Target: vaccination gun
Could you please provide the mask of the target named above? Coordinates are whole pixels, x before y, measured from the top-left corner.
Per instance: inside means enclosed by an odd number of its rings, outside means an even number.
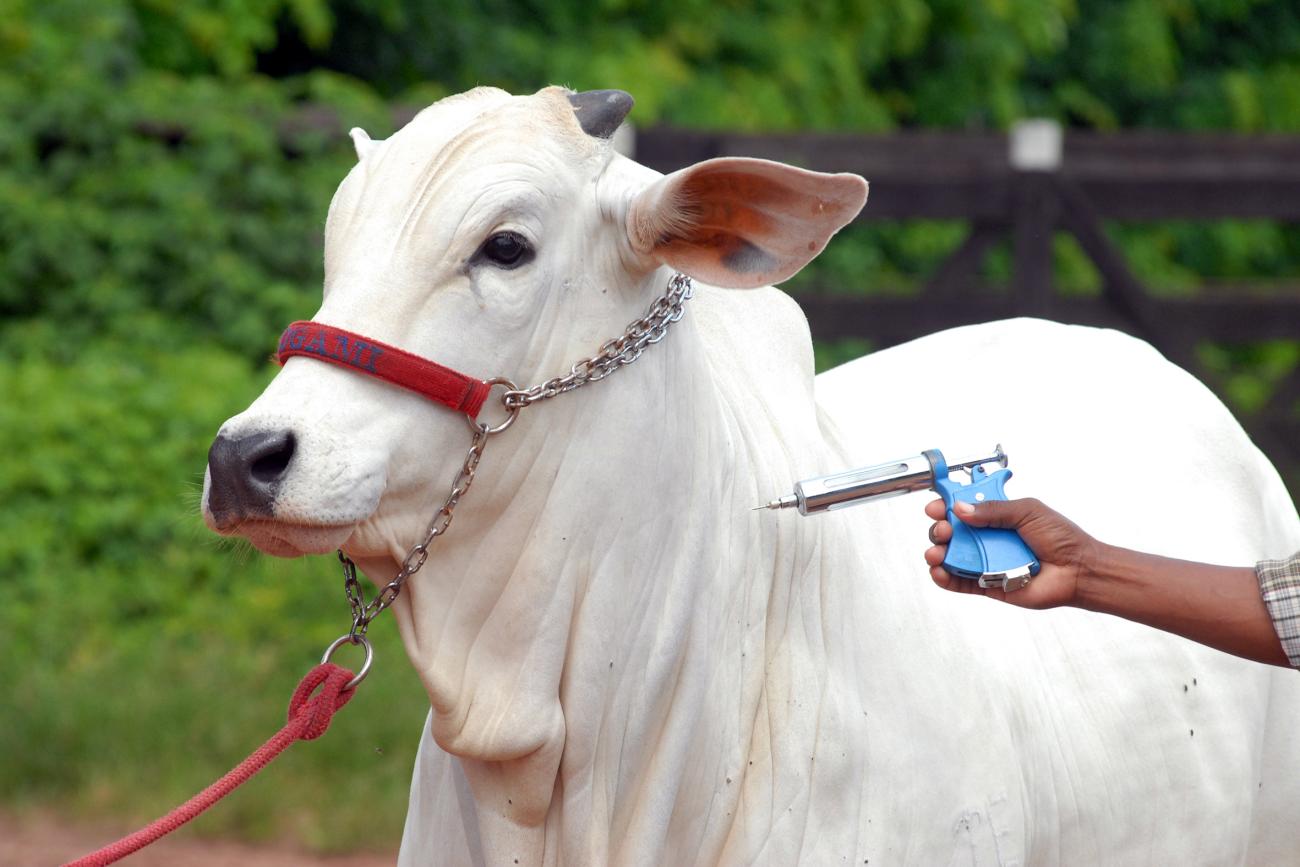
[[[793,492],[756,509],[797,508],[801,515],[807,516],[931,488],[943,498],[953,533],[942,565],[951,575],[978,581],[980,587],[1011,591],[1023,587],[1041,570],[1040,562],[1016,532],[1010,529],[969,527],[952,512],[956,501],[972,503],[1007,499],[1003,488],[1012,475],[1005,452],[999,444],[994,454],[948,463],[939,449],[929,449],[915,456],[797,482]],[[952,471],[965,470],[971,476],[969,485],[951,477]],[[989,474],[985,465],[996,463],[1000,468]]]

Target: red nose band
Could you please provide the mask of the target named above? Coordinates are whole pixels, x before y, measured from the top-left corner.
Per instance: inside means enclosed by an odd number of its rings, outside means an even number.
[[[281,336],[276,356],[281,366],[291,356],[304,356],[327,362],[389,382],[417,393],[433,401],[476,418],[490,390],[489,384],[392,346],[352,332],[315,322],[299,321],[291,324]]]

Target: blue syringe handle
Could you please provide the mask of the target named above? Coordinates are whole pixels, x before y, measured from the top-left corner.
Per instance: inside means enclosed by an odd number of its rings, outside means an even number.
[[[1027,568],[1030,576],[1040,572],[1041,563],[1015,530],[999,528],[973,527],[960,520],[952,510],[957,501],[973,504],[1007,499],[1004,487],[1013,474],[1006,468],[988,474],[982,465],[974,468],[971,483],[966,485],[948,477],[947,467],[939,454],[937,462],[932,451],[927,453],[935,465],[935,489],[944,501],[953,533],[942,565],[949,573],[962,578],[979,579],[1022,572]]]

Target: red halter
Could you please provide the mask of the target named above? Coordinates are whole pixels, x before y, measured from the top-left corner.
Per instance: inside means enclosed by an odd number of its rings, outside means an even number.
[[[383,380],[415,392],[431,400],[467,414],[471,419],[476,418],[490,390],[489,383],[453,370],[395,347],[346,330],[311,321],[299,321],[291,324],[280,337],[277,359],[282,366],[290,356],[304,356],[327,362]]]

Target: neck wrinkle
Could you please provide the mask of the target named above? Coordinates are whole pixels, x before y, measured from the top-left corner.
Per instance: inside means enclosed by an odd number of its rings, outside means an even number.
[[[434,702],[433,734],[442,748],[462,757],[485,843],[493,838],[484,823],[509,800],[515,830],[529,830],[530,849],[580,863],[617,863],[644,859],[646,840],[662,841],[666,815],[678,848],[662,855],[685,864],[719,854],[738,813],[742,777],[751,754],[773,648],[787,629],[780,601],[817,561],[817,523],[749,509],[792,484],[809,456],[822,463],[810,375],[797,389],[754,389],[755,375],[732,338],[733,294],[704,288],[666,340],[608,379],[537,405],[487,451],[473,497],[478,506],[459,517],[439,573],[464,577],[413,586],[409,649]]]
[[[646,840],[662,844],[664,816],[677,828],[665,836],[679,848],[662,854],[665,863],[711,862],[720,852],[733,822],[759,715],[769,661],[787,628],[783,606],[770,604],[799,591],[791,586],[819,567],[820,524],[788,515],[751,512],[751,507],[790,487],[801,468],[825,462],[811,390],[811,369],[797,389],[754,389],[756,375],[725,328],[738,294],[705,289],[670,339],[646,355],[673,346],[664,362],[641,362],[615,377],[598,403],[604,422],[598,441],[624,443],[618,495],[599,520],[604,531],[592,540],[588,590],[577,601],[561,693],[567,736],[560,777],[562,819],[558,821],[564,856],[585,863],[619,863],[647,858]],[[622,432],[646,416],[651,406],[655,437],[625,437]],[[574,468],[579,476],[598,472],[581,459]]]

